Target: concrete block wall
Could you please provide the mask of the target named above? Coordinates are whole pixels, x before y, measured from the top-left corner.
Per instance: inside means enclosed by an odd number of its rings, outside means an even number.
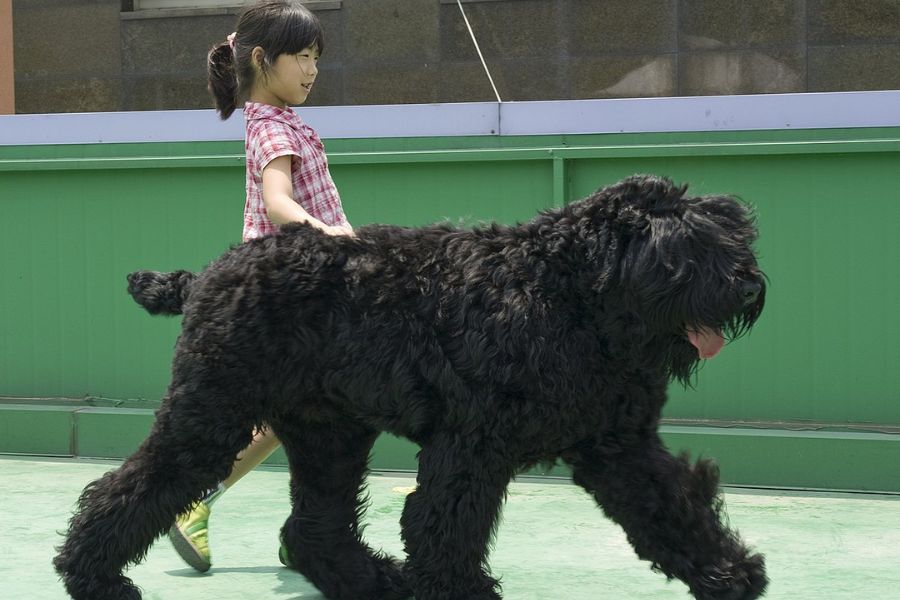
[[[465,0],[464,5],[504,101],[900,89],[900,2],[893,0],[536,0]],[[134,11],[129,0],[13,0],[16,110],[20,113],[209,108],[205,77],[205,52],[233,29],[240,8],[151,11]],[[320,79],[309,105],[352,105],[489,101],[495,99],[454,0],[311,0],[308,5],[317,12],[325,27],[327,49],[320,64]]]

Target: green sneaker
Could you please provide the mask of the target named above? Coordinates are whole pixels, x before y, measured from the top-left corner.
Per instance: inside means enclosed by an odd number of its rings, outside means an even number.
[[[208,538],[208,521],[210,513],[210,507],[204,502],[200,501],[190,510],[178,516],[175,522],[169,530],[168,535],[176,551],[184,561],[199,572],[207,572],[211,566],[211,556]]]
[[[279,548],[278,555],[279,560],[282,565],[289,568],[292,568],[291,562],[289,558],[289,554],[286,547],[282,541]]]

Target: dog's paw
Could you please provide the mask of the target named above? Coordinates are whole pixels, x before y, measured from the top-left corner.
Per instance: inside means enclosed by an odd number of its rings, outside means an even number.
[[[141,600],[141,591],[128,577],[118,576],[110,579],[67,577],[63,578],[67,590],[73,599],[78,600]]]
[[[404,574],[404,563],[389,556],[382,556],[377,559],[378,565],[378,600],[404,600],[413,598],[413,592]]]
[[[416,600],[502,600],[500,581],[487,576],[476,576],[470,580],[466,580],[464,586],[462,580],[457,581],[460,585],[449,585],[449,581],[445,578],[438,578],[428,575],[423,577],[420,573],[418,577],[413,576]]]
[[[701,572],[696,582],[690,586],[693,594],[698,600],[754,600],[763,595],[768,584],[768,579],[765,573],[764,558],[761,554],[755,554],[735,563],[728,562],[705,568]]]

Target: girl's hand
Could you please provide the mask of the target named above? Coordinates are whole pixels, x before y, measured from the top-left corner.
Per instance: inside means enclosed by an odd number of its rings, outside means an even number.
[[[329,235],[342,235],[350,237],[355,237],[355,233],[353,229],[350,225],[338,225],[336,226],[326,226],[322,228],[322,231]]]

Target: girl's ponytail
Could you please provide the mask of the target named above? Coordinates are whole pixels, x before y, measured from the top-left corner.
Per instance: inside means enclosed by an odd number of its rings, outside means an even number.
[[[235,53],[230,43],[226,41],[217,45],[210,50],[207,61],[208,71],[208,88],[214,99],[216,109],[219,113],[222,120],[228,119],[235,110],[237,105],[238,87],[238,81],[235,66]]]

